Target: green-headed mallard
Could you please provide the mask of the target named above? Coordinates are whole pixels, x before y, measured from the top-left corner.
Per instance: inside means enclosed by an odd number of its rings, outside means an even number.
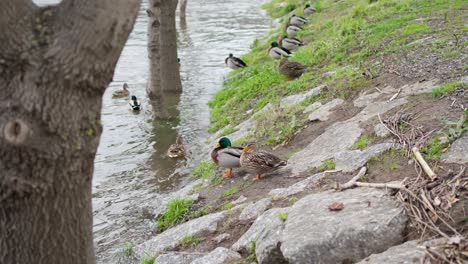
[[[223,178],[227,178],[232,176],[232,169],[235,168],[240,167],[240,159],[241,153],[243,148],[239,147],[232,147],[230,139],[226,137],[223,137],[219,139],[218,143],[212,151],[211,156],[212,160],[219,166],[223,168],[228,168],[229,170],[227,173],[223,174]]]
[[[251,172],[256,173],[256,177],[252,180],[260,180],[262,174],[272,172],[281,168],[287,165],[287,161],[283,160],[272,154],[268,152],[264,151],[255,151],[255,143],[249,143],[243,150],[240,159],[241,168],[242,167]]]
[[[286,48],[288,50],[292,51],[300,47],[300,46],[304,46],[304,43],[298,39],[296,38],[289,38],[287,37],[289,36],[285,35],[281,37],[278,42],[280,47]]]
[[[297,62],[290,61],[286,58],[283,58],[280,62],[278,68],[279,72],[284,75],[285,75],[290,78],[295,78],[299,77],[306,71],[307,67]]]
[[[128,87],[127,83],[124,83],[122,89],[123,90],[118,90],[113,93],[112,98],[119,98],[128,97],[129,95]]]
[[[273,42],[272,41],[271,46],[268,51],[268,52],[270,56],[271,57],[275,59],[280,59],[282,56],[287,57],[291,56],[291,52],[289,50],[279,46],[277,42]]]
[[[167,156],[171,158],[176,158],[183,157],[185,154],[185,148],[180,137],[181,136],[177,136],[175,144],[173,144],[168,148],[167,152]]]
[[[288,35],[294,37],[296,36],[298,32],[302,30],[302,28],[300,26],[294,25],[287,23],[289,24],[286,24],[284,29],[287,34]]]
[[[233,56],[232,52],[225,60],[225,64],[230,68],[235,70],[236,69],[240,68],[247,67],[247,64],[239,58],[234,56]]]
[[[303,10],[304,15],[311,15],[316,12],[316,9],[309,4],[306,4]]]
[[[138,100],[136,96],[132,95],[134,96],[131,96],[131,99],[129,103],[131,110],[136,111],[142,110],[141,109],[141,104],[139,100]]]
[[[293,14],[290,18],[288,22],[290,25],[301,26],[306,24],[309,23],[309,20],[303,17]]]

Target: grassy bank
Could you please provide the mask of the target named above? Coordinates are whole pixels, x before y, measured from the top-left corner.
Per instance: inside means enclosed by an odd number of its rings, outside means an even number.
[[[311,21],[297,37],[308,44],[298,50],[292,59],[308,66],[309,70],[298,79],[289,81],[276,71],[278,62],[268,57],[267,51],[272,41],[276,41],[283,33],[283,26],[291,14],[302,15],[304,1],[292,0],[274,0],[262,7],[273,17],[279,19],[282,25],[279,29],[273,30],[265,39],[253,41],[251,52],[242,57],[250,67],[231,72],[223,90],[217,93],[209,105],[212,109],[210,133],[223,129],[224,134],[232,133],[235,126],[269,103],[277,106],[282,97],[303,92],[321,84],[326,84],[328,88],[322,95],[292,109],[288,109],[258,117],[263,125],[258,127],[250,138],[260,139],[262,143],[274,146],[280,144],[302,127],[305,117],[301,115],[303,108],[314,100],[328,101],[332,98],[352,98],[371,85],[371,79],[378,77],[385,72],[382,63],[376,63],[387,56],[394,55],[403,56],[409,52],[422,48],[414,41],[425,37],[437,35],[437,39],[424,48],[448,60],[461,55],[460,46],[467,45],[458,38],[467,30],[463,23],[462,9],[464,5],[462,0],[445,1],[383,0],[312,1],[318,12],[310,17]],[[434,16],[444,18],[443,22],[430,20]]]

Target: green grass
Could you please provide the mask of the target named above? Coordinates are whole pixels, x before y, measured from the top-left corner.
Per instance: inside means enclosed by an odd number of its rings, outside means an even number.
[[[198,178],[207,179],[213,175],[215,170],[216,164],[211,161],[203,161],[199,163],[199,164],[194,170],[192,173],[192,175]]]
[[[156,257],[150,257],[148,258],[143,258],[140,262],[140,264],[154,264],[155,258]]]
[[[460,82],[449,82],[451,83],[446,83],[437,88],[433,89],[431,95],[436,98],[444,96],[451,93],[455,91],[455,89],[460,88],[468,89],[468,85]]]
[[[320,171],[333,170],[335,169],[336,165],[334,161],[332,160],[326,160],[322,162],[319,168]]]
[[[233,204],[230,200],[229,202],[227,202],[223,205],[223,209],[225,210],[229,210],[233,208]]]
[[[158,219],[157,223],[158,231],[161,232],[186,220],[194,200],[179,198],[177,198],[168,203],[167,208],[163,215]]]
[[[208,206],[199,209],[193,212],[190,212],[188,216],[189,219],[193,219],[198,218],[202,216],[207,215],[210,211],[211,207],[209,206]]]
[[[436,137],[434,138],[428,142],[427,146],[421,148],[421,153],[423,153],[425,158],[430,161],[438,161],[440,160],[443,153],[443,150],[449,145],[441,143],[439,137]]]
[[[189,235],[187,236],[185,236],[179,244],[178,247],[181,249],[185,249],[190,247],[194,247],[198,245],[204,241],[205,240],[204,238],[196,237]]]
[[[282,222],[283,220],[283,222],[287,220],[288,214],[287,212],[281,212],[279,214],[278,212],[278,217]]]
[[[239,193],[239,189],[237,187],[233,187],[227,190],[222,193],[221,197],[226,197],[237,193],[238,191]]]
[[[361,149],[361,150],[365,148],[369,145],[370,141],[369,137],[365,136],[364,136],[360,138],[359,139],[356,143],[353,143],[355,144],[351,147],[354,149]]]
[[[134,249],[134,244],[131,242],[127,242],[124,246],[122,250],[123,255],[127,257],[129,257],[133,255]]]

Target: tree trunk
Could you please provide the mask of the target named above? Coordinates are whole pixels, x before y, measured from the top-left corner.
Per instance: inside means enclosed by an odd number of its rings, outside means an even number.
[[[180,14],[179,14],[181,19],[185,19],[186,15],[186,9],[188,0],[181,0],[180,5]]]
[[[0,89],[1,98],[0,107],[0,263],[72,263],[95,263],[92,233],[91,189],[94,159],[102,130],[100,118],[102,96],[112,78],[115,66],[128,36],[133,27],[139,5],[139,0],[64,0],[57,6],[39,8],[29,0],[1,0],[0,5]]]
[[[162,89],[161,83],[160,60],[160,10],[161,0],[149,0],[147,12],[148,16],[148,47],[149,69],[149,77],[147,85],[147,93],[152,106],[153,118],[157,119],[168,118],[167,104],[166,106]]]
[[[175,13],[178,0],[165,0],[161,2],[161,28],[160,32],[161,56],[161,84],[163,88],[163,91],[180,93],[182,90],[177,52],[177,41],[176,32]]]

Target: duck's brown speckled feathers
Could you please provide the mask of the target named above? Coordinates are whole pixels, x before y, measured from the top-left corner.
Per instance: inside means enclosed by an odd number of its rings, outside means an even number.
[[[283,160],[272,154],[265,151],[254,151],[250,150],[252,151],[243,152],[241,156],[240,161],[241,166],[247,170],[255,173],[259,175],[266,173],[272,172],[276,170],[287,165],[287,161]]]
[[[297,62],[290,61],[286,58],[283,58],[280,62],[278,68],[279,72],[284,75],[285,75],[290,78],[295,78],[299,77],[306,71],[307,67]]]

